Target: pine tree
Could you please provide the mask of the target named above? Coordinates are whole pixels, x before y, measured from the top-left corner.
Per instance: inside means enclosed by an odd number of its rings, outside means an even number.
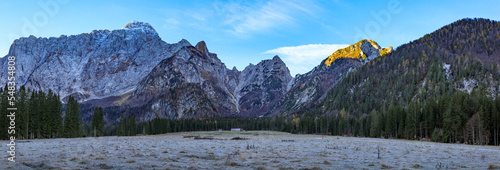
[[[454,125],[453,124],[452,119],[452,115],[451,108],[448,108],[443,115],[443,138],[441,139],[444,143],[445,142],[447,141],[451,143],[452,142],[451,140],[452,136],[451,132]]]
[[[61,137],[62,131],[62,103],[61,103],[59,95],[58,95],[54,93],[50,96],[50,107],[51,127],[52,131],[51,132],[52,137]]]
[[[500,131],[499,133],[500,127],[500,99],[497,95],[496,101],[495,99],[496,112],[494,112],[493,123],[494,121],[494,145],[499,145],[500,143],[499,139]]]
[[[95,137],[99,136],[103,136],[104,134],[104,121],[102,109],[101,107],[96,107],[94,111],[94,114],[92,118],[91,132],[91,136],[95,136]]]
[[[125,136],[126,134],[126,119],[124,115],[122,115],[120,119],[120,121],[119,125],[117,129],[117,132],[118,136]],[[155,134],[153,131],[152,134]]]
[[[146,123],[145,121],[144,130],[144,134],[152,134],[151,132],[151,128],[150,124],[151,126],[151,121],[147,121]]]
[[[18,108],[16,120],[17,120],[16,125],[17,123],[18,133],[18,138],[21,139],[27,139],[28,137],[28,120],[29,112],[27,102],[27,95],[26,90],[24,86],[21,86],[18,95],[19,93],[19,97],[17,101],[17,108]]]
[[[71,96],[70,96],[68,100],[68,102],[64,119],[64,131],[65,137],[70,138],[79,137],[82,135],[81,124],[81,118],[79,105],[77,101]]]
[[[38,120],[39,124],[38,129],[38,138],[48,138],[51,130],[49,120],[50,122],[48,104],[47,97],[45,93],[41,91],[38,91],[38,97],[37,101],[39,106],[38,108],[39,112]]]
[[[395,131],[394,127],[395,127],[395,114],[396,108],[395,110],[394,105],[391,104],[386,114],[385,126],[386,134],[389,138],[393,137]]]
[[[136,136],[136,127],[135,116],[129,116],[127,121],[125,122],[129,122],[127,124],[128,130],[127,134],[129,135],[127,136]],[[166,128],[165,129],[166,131]]]
[[[378,117],[379,117],[377,113],[377,111],[373,110],[372,111],[370,114],[371,120],[370,126],[371,124],[370,129],[370,136],[373,137],[379,137],[380,135],[380,130],[379,126],[380,122]]]
[[[28,117],[29,120],[27,121],[29,122],[28,129],[28,134],[29,138],[34,139],[37,130],[38,118],[38,112],[37,110],[38,106],[36,101],[37,95],[36,91],[34,89],[31,93],[28,104],[29,105],[28,110],[29,110]]]
[[[416,133],[417,129],[416,122],[417,113],[418,109],[416,108],[416,104],[413,102],[412,101],[408,107],[408,109],[405,122],[405,130],[406,138],[409,139],[416,139]]]
[[[0,139],[8,139],[8,136],[7,129],[9,125],[7,124],[9,123],[8,118],[4,115],[7,115],[8,102],[7,97],[7,90],[8,92],[7,85],[6,85],[4,89],[5,90],[0,89],[0,115],[1,113],[0,120]]]

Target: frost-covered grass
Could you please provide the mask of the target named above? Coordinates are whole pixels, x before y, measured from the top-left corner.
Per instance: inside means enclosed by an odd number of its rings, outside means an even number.
[[[311,135],[294,135],[280,132],[258,131],[251,132],[191,132],[149,136],[121,137],[80,138],[72,139],[50,139],[17,141],[16,154],[16,163],[7,162],[6,153],[0,165],[0,169],[12,168],[17,169],[48,169],[52,168],[75,169],[162,169],[166,168],[177,169],[277,169],[282,168],[301,169],[308,168],[333,169],[360,168],[377,169],[385,168],[410,169],[461,168],[472,169],[485,169],[498,166],[500,159],[500,146],[478,146],[399,140],[329,136]],[[212,139],[197,139],[188,136],[213,137]],[[247,140],[230,140],[235,137],[249,138]],[[4,147],[7,141],[2,141]]]

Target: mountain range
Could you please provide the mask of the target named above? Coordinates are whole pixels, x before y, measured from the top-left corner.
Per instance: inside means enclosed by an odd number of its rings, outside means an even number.
[[[380,109],[384,107],[383,102],[403,103],[430,95],[440,95],[435,87],[452,88],[465,91],[475,87],[486,87],[491,94],[497,94],[500,89],[496,67],[500,62],[499,31],[500,27],[498,22],[481,19],[463,19],[442,28],[417,40],[401,46],[394,50],[390,47],[382,48],[374,40],[362,40],[346,48],[334,51],[313,69],[307,73],[292,77],[288,68],[278,55],[255,65],[251,64],[241,71],[227,68],[217,55],[209,51],[206,43],[202,41],[193,46],[186,39],[172,44],[164,42],[149,23],[135,21],[117,30],[95,30],[91,32],[77,35],[46,38],[37,38],[32,36],[15,40],[10,48],[8,56],[16,56],[16,83],[31,89],[47,91],[49,88],[60,95],[63,102],[71,95],[81,103],[83,121],[90,121],[94,107],[99,106],[104,108],[105,119],[108,124],[114,124],[118,122],[121,115],[134,115],[140,122],[158,118],[166,118],[249,117],[272,116],[282,114],[335,114],[345,108],[349,113],[366,114],[373,109]],[[474,61],[493,64],[472,70],[466,69],[474,65]],[[6,84],[6,69],[1,69],[0,74],[0,84]],[[468,36],[470,29],[476,30],[469,41],[461,41],[461,36]],[[0,61],[2,68],[7,68],[7,60],[4,56]]]

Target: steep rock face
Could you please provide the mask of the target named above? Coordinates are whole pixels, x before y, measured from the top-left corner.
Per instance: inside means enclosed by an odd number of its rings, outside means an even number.
[[[149,120],[156,117],[167,118],[209,117],[220,116],[256,116],[266,112],[274,102],[281,98],[286,93],[288,84],[292,79],[288,69],[282,60],[277,56],[270,60],[265,60],[256,65],[251,65],[239,72],[235,67],[231,70],[227,69],[224,63],[221,62],[214,53],[210,53],[207,48],[205,42],[202,41],[195,46],[187,46],[178,51],[171,57],[163,61],[159,64],[144,78],[124,104],[134,107],[147,106],[147,110],[140,120]]]
[[[220,61],[214,53],[210,53],[206,47],[205,42],[201,41],[195,47],[191,46],[184,47],[171,57],[164,60],[159,64],[142,80],[126,103],[127,105],[136,106],[144,104],[148,105],[150,109],[143,118],[145,120],[155,117],[179,118],[184,117],[195,117],[191,115],[198,115],[204,117],[227,115],[237,112],[237,105],[236,100],[231,92],[227,88],[226,83],[231,81],[225,64]]]
[[[32,36],[15,40],[10,49],[8,56],[16,56],[17,78],[16,82],[18,86],[24,85],[28,88],[47,91],[49,88],[58,93],[64,98],[70,95],[74,96],[80,101],[103,98],[122,94],[134,89],[137,83],[150,72],[152,68],[165,58],[170,56],[181,48],[190,44],[185,39],[175,44],[169,44],[161,40],[157,33],[149,24],[135,21],[120,29],[111,31],[105,30],[95,30],[91,32],[77,35],[46,38],[37,38]],[[6,69],[1,69],[0,74],[0,84],[5,84]],[[5,57],[1,61],[2,68],[6,68],[7,64]]]
[[[235,93],[234,92],[236,88],[240,82],[240,77],[241,71],[238,71],[235,66],[232,70],[227,69],[227,75],[225,79],[226,88],[231,92]]]
[[[342,58],[337,60],[329,66],[322,64],[316,67],[311,71],[303,75],[298,75],[293,79],[291,88],[270,110],[266,115],[271,115],[283,113],[287,114],[292,113],[311,105],[325,97],[327,91],[332,88],[349,72],[361,66],[362,64],[359,60],[347,58]]]
[[[150,111],[149,111],[142,115],[140,115],[140,120],[144,121],[149,120],[156,118],[167,118],[171,119],[184,118],[202,118],[218,116],[222,116],[218,110],[212,102],[213,102],[207,94],[200,85],[192,83],[188,83],[179,86],[163,93],[163,95],[150,106]]]
[[[272,115],[282,113],[292,113],[308,107],[322,100],[326,97],[326,93],[337,84],[350,72],[356,69],[371,60],[382,55],[392,52],[392,47],[382,48],[373,40],[362,40],[357,43],[342,49],[336,51],[308,73],[301,75],[297,75],[290,84],[289,90],[270,110],[266,115]]]
[[[239,77],[240,82],[236,88],[234,93],[237,98],[241,115],[250,116],[259,116],[268,111],[271,106],[287,92],[287,87],[292,78],[288,69],[283,61],[277,56],[270,60],[266,60],[262,61],[256,65],[251,64],[242,71]]]

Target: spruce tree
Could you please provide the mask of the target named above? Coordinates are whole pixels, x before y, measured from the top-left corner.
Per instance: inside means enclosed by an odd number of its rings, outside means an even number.
[[[42,90],[38,91],[38,97],[37,101],[39,106],[38,108],[39,112],[38,121],[39,121],[38,132],[38,138],[48,138],[51,130],[50,127],[50,121],[49,116],[48,103],[46,94],[42,91],[40,91]]]
[[[82,135],[81,126],[80,110],[78,102],[71,96],[70,96],[68,100],[68,105],[67,103],[66,110],[64,120],[64,133],[65,137],[70,138],[79,137]]]
[[[120,122],[118,126],[117,131],[118,136],[125,136],[126,134],[126,119],[124,115],[122,115],[120,119]]]
[[[27,104],[28,106],[27,111],[29,112],[27,113],[28,119],[28,131],[27,129],[28,134],[28,138],[33,139],[34,137],[37,122],[36,115],[37,117],[36,110],[37,106],[35,101],[36,95],[35,91],[32,91],[28,90],[28,93],[31,93],[30,97]]]
[[[63,126],[64,132],[64,137],[68,138],[72,136],[71,133],[72,129],[71,124],[73,124],[72,120],[72,114],[70,110],[71,106],[70,107],[71,103],[70,101],[73,100],[72,96],[69,96],[68,102],[66,106],[66,110],[65,110]]]
[[[393,137],[395,130],[394,131],[395,123],[395,109],[394,105],[391,104],[388,109],[386,113],[385,126],[385,130],[387,137],[391,138],[392,137]]]
[[[128,129],[127,127],[128,130],[127,135],[130,136],[135,136],[136,134],[136,129],[135,116],[129,116],[127,121],[125,122],[129,122],[127,124]]]
[[[51,127],[51,133],[52,137],[61,137],[62,130],[62,103],[61,103],[59,95],[58,95],[54,93],[50,96],[49,96],[50,103],[50,107]]]
[[[407,139],[416,139],[416,120],[418,109],[416,106],[417,105],[413,102],[412,101],[408,107],[408,109],[405,121],[405,135]]]
[[[494,145],[499,145],[500,143],[499,139],[500,131],[499,133],[500,127],[500,99],[498,95],[495,101],[496,111],[494,114],[493,120],[494,124],[494,137],[493,135],[494,141]]]
[[[102,109],[101,107],[96,107],[94,111],[94,114],[92,118],[91,132],[91,136],[96,136],[96,137],[105,135],[104,134],[104,121]]]
[[[7,85],[6,85],[4,90],[1,90],[0,88],[0,115],[1,113],[0,120],[0,140],[8,139],[7,126],[8,128],[8,118],[6,117],[7,113],[8,102],[7,97]]]
[[[16,117],[17,123],[16,121],[17,127],[17,134],[19,139],[27,139],[28,137],[28,131],[27,133],[28,127],[28,121],[29,115],[27,101],[27,95],[26,90],[24,86],[21,86],[19,92],[18,91],[19,97],[17,101],[17,108],[18,108]]]

